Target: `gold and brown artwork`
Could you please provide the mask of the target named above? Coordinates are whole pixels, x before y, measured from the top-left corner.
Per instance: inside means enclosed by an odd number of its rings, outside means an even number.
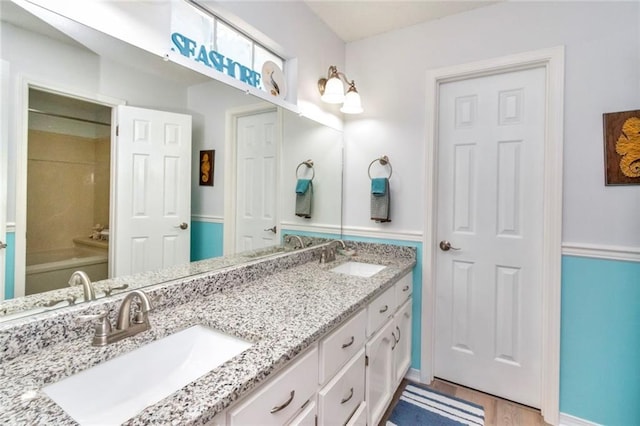
[[[214,161],[215,157],[215,150],[205,150],[200,152],[200,160],[199,181],[199,185],[204,186],[213,186]]]
[[[606,185],[634,184],[640,184],[640,110],[630,111],[603,114],[603,121],[605,145]]]

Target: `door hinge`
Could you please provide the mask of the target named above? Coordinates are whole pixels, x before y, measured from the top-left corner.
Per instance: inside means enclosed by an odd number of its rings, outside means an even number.
[[[117,125],[116,128],[116,136],[119,136],[119,125]]]
[[[315,426],[318,426],[318,417],[319,416],[315,415]]]
[[[365,355],[365,366],[368,366],[369,364],[369,359],[368,355]]]

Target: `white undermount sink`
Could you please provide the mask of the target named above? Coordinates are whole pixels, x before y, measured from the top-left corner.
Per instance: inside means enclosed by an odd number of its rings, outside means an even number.
[[[119,425],[140,412],[147,407],[156,403],[252,346],[250,342],[214,330],[200,325],[196,325],[148,344],[137,349],[43,388],[43,392],[53,399],[75,420],[81,424]]]
[[[343,274],[362,277],[370,277],[374,275],[387,267],[382,265],[381,265],[350,261],[342,264],[336,267],[331,269],[330,271]]]

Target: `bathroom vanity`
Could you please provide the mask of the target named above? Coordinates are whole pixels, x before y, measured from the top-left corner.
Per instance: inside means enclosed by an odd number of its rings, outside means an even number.
[[[154,402],[116,422],[128,424],[314,424],[317,416],[317,424],[377,424],[410,363],[412,269],[415,264],[416,250],[405,247],[350,242],[348,247],[355,250],[356,256],[337,255],[335,262],[319,263],[324,245],[258,259],[242,264],[150,287],[144,290],[155,307],[149,312],[150,330],[102,347],[91,346],[93,326],[76,320],[79,316],[109,311],[112,320],[124,298],[122,294],[0,325],[0,371],[0,422],[7,424],[74,424],[78,423],[44,389],[69,377],[77,377],[97,366],[104,367],[116,360],[123,362],[115,371],[125,371],[136,363],[132,355],[142,348],[149,349],[195,326],[225,334],[247,343],[238,353]],[[109,385],[111,374],[95,386],[95,392],[83,392],[81,404],[92,404]],[[164,345],[146,355],[151,361],[177,346],[188,346],[190,340],[200,337],[187,337],[187,343]],[[141,379],[133,386],[124,386],[121,392],[145,393],[145,386],[159,387],[150,380]],[[382,270],[372,271],[370,265],[384,266]],[[165,374],[178,374],[178,368]]]

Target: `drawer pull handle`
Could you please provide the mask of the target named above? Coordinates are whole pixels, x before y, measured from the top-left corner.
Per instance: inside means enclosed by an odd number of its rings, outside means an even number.
[[[398,326],[396,326],[396,329],[398,333],[397,342],[399,342],[401,337],[401,332]]]
[[[353,386],[350,390],[350,393],[348,397],[344,398],[341,400],[341,404],[345,404],[347,402],[353,397],[354,391]]]
[[[355,339],[354,336],[351,336],[351,340],[347,343],[342,344],[342,349],[344,349],[352,345],[353,344]]]
[[[388,305],[386,305],[382,308],[381,308],[379,312],[382,313],[386,312],[388,309]]]
[[[401,290],[404,292],[408,291],[409,290],[409,286],[408,285],[406,286]]]
[[[285,408],[291,403],[294,398],[295,392],[295,390],[291,390],[290,396],[288,400],[281,405],[273,407],[270,411],[271,414],[277,413]]]
[[[396,346],[398,341],[396,339],[395,333],[396,332],[392,331],[393,340],[391,349],[394,350]]]

